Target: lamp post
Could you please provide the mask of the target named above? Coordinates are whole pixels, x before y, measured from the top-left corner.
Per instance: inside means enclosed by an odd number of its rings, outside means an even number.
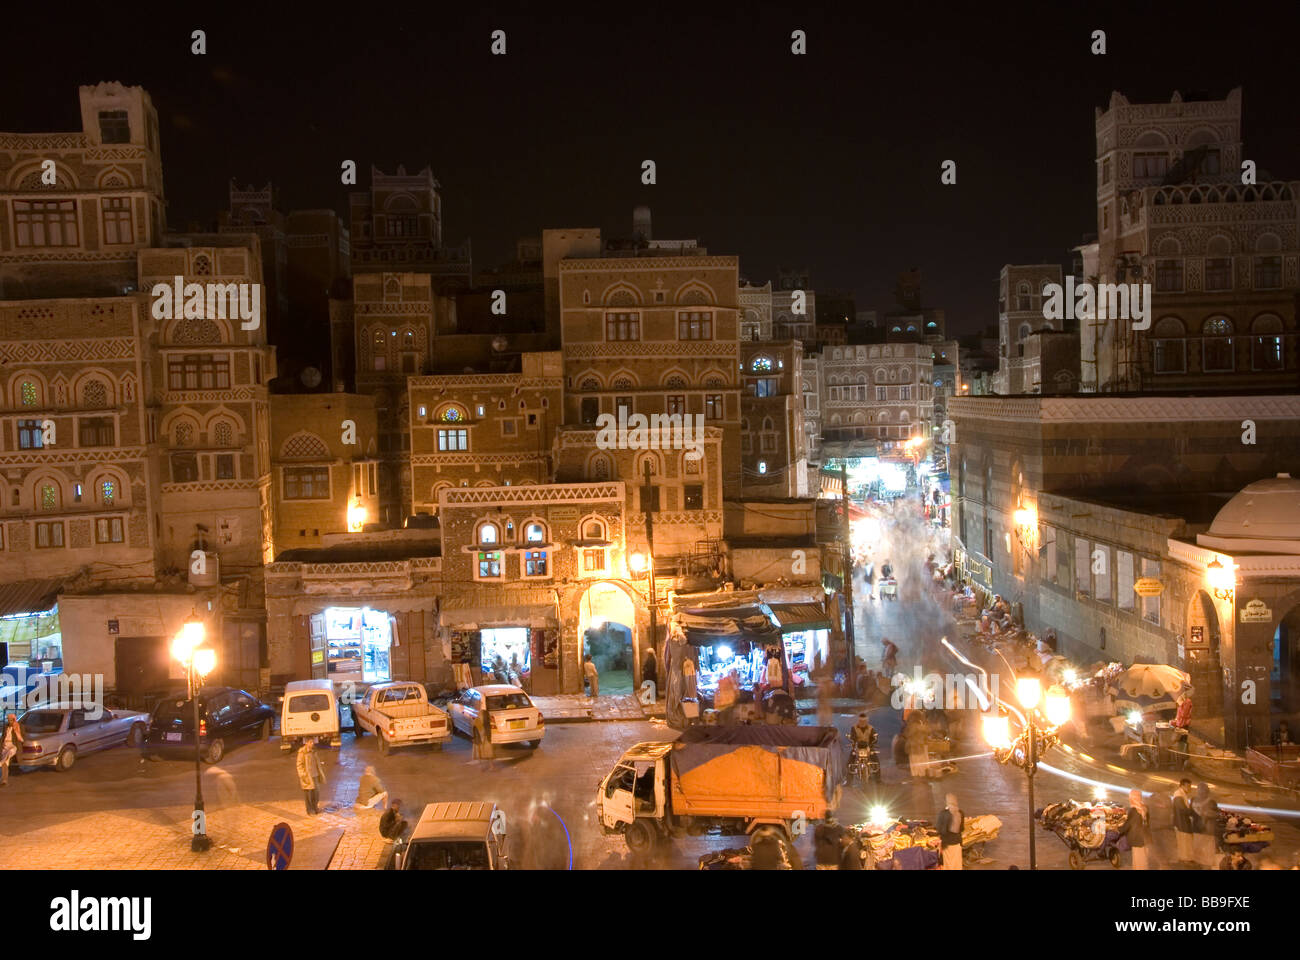
[[[1044,698],[1040,681],[1032,676],[1017,679],[1017,697],[1024,709],[1024,731],[1014,739],[1009,734],[1009,718],[1004,714],[995,714],[984,717],[984,735],[999,763],[1014,762],[1025,769],[1027,778],[1029,823],[1029,848],[1030,870],[1036,870],[1036,845],[1034,811],[1034,779],[1039,758],[1050,748],[1060,742],[1056,730],[1069,719],[1071,708],[1068,694],[1060,687],[1052,687]]]
[[[204,852],[210,849],[211,842],[206,832],[206,819],[201,784],[201,749],[199,693],[203,677],[211,673],[215,665],[215,651],[203,645],[206,634],[205,625],[193,612],[174,639],[172,646],[172,654],[186,668],[187,692],[193,707],[193,725],[195,744],[195,798],[192,819],[192,834],[191,851]]]
[[[1230,601],[1234,599],[1236,582],[1236,564],[1226,566],[1216,558],[1207,565],[1206,576],[1207,582],[1215,597],[1222,601]]]

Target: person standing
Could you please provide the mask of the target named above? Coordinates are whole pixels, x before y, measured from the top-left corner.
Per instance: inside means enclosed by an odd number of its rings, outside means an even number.
[[[840,870],[862,870],[866,869],[863,846],[860,838],[857,834],[846,831],[844,838],[844,848],[840,866]]]
[[[908,758],[910,775],[914,778],[924,778],[928,776],[928,731],[926,723],[921,720],[919,714],[913,714],[905,726],[903,735]]]
[[[735,706],[739,697],[739,686],[734,667],[725,671],[719,679],[714,701],[719,723],[730,724]]]
[[[778,648],[772,647],[768,649],[764,675],[766,690],[785,689],[784,677],[785,673]]]
[[[1194,816],[1191,806],[1192,785],[1190,780],[1182,779],[1171,799],[1172,817],[1176,843],[1176,853],[1178,862],[1183,865],[1194,863],[1193,840],[1195,832]]]
[[[941,845],[942,867],[946,870],[961,870],[963,863],[962,832],[964,825],[964,815],[960,809],[956,795],[949,792],[946,796],[946,805],[937,818],[936,826],[940,835]]]
[[[653,645],[648,645],[644,659],[642,669],[642,678],[643,682],[648,681],[655,685],[656,695],[658,697],[658,683],[657,670],[658,662]]]
[[[685,698],[692,699],[697,696],[697,680],[696,667],[694,662],[689,655],[684,655],[682,663],[682,672],[685,684]]]
[[[1196,786],[1196,793],[1191,805],[1195,818],[1194,852],[1196,862],[1204,869],[1215,869],[1217,857],[1217,840],[1219,832],[1219,807],[1211,794],[1209,784],[1202,782]]]
[[[599,675],[598,670],[593,661],[592,657],[589,653],[585,658],[583,667],[584,675],[589,687],[589,695],[593,699],[597,698],[599,694]]]
[[[2,741],[0,741],[0,786],[7,786],[8,782],[10,763],[18,753],[24,740],[23,734],[15,713],[8,713],[6,718]]]
[[[843,840],[845,832],[833,816],[828,816],[814,828],[814,845],[816,862],[815,866],[816,870],[839,870],[843,856]]]
[[[316,738],[306,738],[298,751],[296,767],[300,786],[304,792],[305,804],[307,815],[318,815],[319,786],[325,782],[324,764],[315,750]]]
[[[1130,803],[1126,820],[1117,833],[1121,836],[1126,837],[1132,853],[1132,870],[1148,870],[1148,862],[1146,846],[1149,827],[1149,812],[1142,798],[1141,790],[1133,789],[1129,794]]]

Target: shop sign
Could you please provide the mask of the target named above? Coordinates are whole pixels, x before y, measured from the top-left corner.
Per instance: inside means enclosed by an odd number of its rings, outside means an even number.
[[[312,663],[314,666],[324,662],[325,651],[321,649],[311,651]]]
[[[1134,583],[1133,589],[1136,594],[1142,597],[1152,597],[1161,595],[1164,589],[1164,585],[1162,581],[1156,578],[1146,577],[1137,579]]]
[[[579,518],[579,509],[572,507],[553,507],[550,511],[549,518],[552,523],[559,523],[576,522]]]
[[[1267,623],[1272,621],[1272,612],[1261,599],[1256,598],[1249,601],[1241,608],[1240,619],[1242,623]]]
[[[1195,625],[1190,627],[1190,644],[1194,646],[1199,646],[1204,644],[1204,627],[1201,625]]]

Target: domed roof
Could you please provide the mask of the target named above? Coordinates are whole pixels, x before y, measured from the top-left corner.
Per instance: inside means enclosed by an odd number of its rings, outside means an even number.
[[[1300,540],[1300,479],[1293,478],[1288,474],[1278,474],[1277,477],[1254,482],[1246,486],[1218,512],[1208,532],[1210,537],[1257,540]]]

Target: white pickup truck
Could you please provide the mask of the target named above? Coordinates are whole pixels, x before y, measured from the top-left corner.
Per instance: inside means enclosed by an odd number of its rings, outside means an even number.
[[[419,683],[398,681],[375,684],[368,689],[362,698],[351,705],[354,722],[354,733],[359,738],[365,733],[371,733],[378,738],[380,754],[387,755],[391,748],[416,744],[433,744],[439,749],[453,734],[445,712],[429,702],[425,688]]]

